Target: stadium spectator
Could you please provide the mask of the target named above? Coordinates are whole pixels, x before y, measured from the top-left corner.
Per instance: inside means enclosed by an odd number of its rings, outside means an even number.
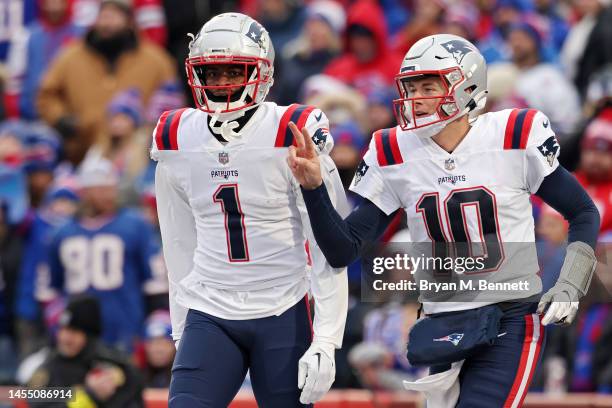
[[[162,84],[160,86],[152,95],[146,108],[145,115],[145,124],[152,130],[164,111],[169,110],[177,109],[185,106],[185,99],[180,84],[174,81],[170,81]]]
[[[326,112],[331,126],[349,122],[353,122],[358,124],[361,129],[365,127],[364,121],[366,117],[365,112],[365,98],[362,93],[347,85],[331,77],[324,75],[317,75],[307,79],[303,87],[302,93],[305,97],[306,104],[315,106]]]
[[[349,361],[358,373],[358,377],[364,387],[374,390],[392,390],[396,391],[403,390],[403,381],[417,378],[424,374],[424,370],[410,366],[406,357],[406,347],[409,329],[416,321],[418,305],[414,303],[403,304],[392,302],[370,312],[366,316],[364,323],[364,337],[363,342],[355,346],[349,353]]]
[[[95,25],[87,33],[83,41],[76,42],[65,49],[52,64],[42,82],[37,102],[39,111],[44,120],[58,129],[64,138],[64,147],[67,158],[73,163],[79,163],[87,150],[105,131],[105,114],[108,103],[117,92],[134,87],[138,88],[146,104],[151,95],[162,83],[175,79],[174,64],[163,50],[152,44],[139,39],[134,28],[132,9],[122,0],[103,0]]]
[[[55,229],[59,228],[73,216],[77,209],[78,199],[74,185],[71,185],[69,179],[64,182],[56,182],[47,193],[42,205],[36,212],[26,240],[19,274],[18,293],[16,305],[16,310],[18,319],[16,329],[20,356],[26,356],[38,349],[47,339],[42,326],[42,311],[40,306],[52,300],[57,294],[50,288],[50,280],[48,258],[46,248]]]
[[[467,2],[462,2],[449,6],[445,15],[443,31],[450,34],[454,34],[465,38],[474,43],[477,41],[476,34],[477,36],[478,10],[473,4]]]
[[[411,18],[413,5],[412,4],[412,0],[379,0],[384,12],[389,35],[393,37],[404,28]],[[338,3],[346,3],[342,6],[346,6],[347,1],[335,0]]]
[[[341,6],[330,0],[317,0],[309,5],[306,11],[307,18],[300,36],[286,45],[282,52],[282,70],[276,86],[271,90],[277,94],[276,100],[280,104],[291,104],[298,95],[301,85],[307,77],[320,73],[333,58],[338,55],[342,48],[341,38],[344,28],[346,16]]]
[[[142,396],[142,378],[129,362],[120,353],[106,347],[98,341],[101,330],[100,322],[101,318],[100,307],[96,298],[84,296],[72,299],[60,318],[60,326],[56,340],[56,345],[50,350],[45,362],[34,372],[27,385],[31,387],[74,387],[75,399],[82,406],[129,408],[144,407]]]
[[[172,331],[169,312],[165,310],[157,310],[148,317],[145,326],[145,335],[144,348],[146,359],[144,367],[144,375],[146,387],[155,388],[167,388],[170,384],[172,366],[176,350],[174,342],[171,336]]]
[[[57,163],[60,148],[58,136],[53,130],[43,124],[26,122],[19,120],[4,121],[0,126],[0,153],[3,161],[8,162],[20,169],[27,177],[29,201],[32,208],[38,208],[53,178],[53,171]]]
[[[368,143],[371,136],[376,130],[394,127],[396,122],[391,101],[396,98],[396,93],[395,88],[389,87],[372,90],[367,96],[367,106],[366,108],[367,116],[365,133]]]
[[[572,25],[561,50],[560,61],[567,77],[572,81],[577,80],[578,66],[584,52],[591,33],[597,21],[598,16],[603,9],[603,0],[576,0],[572,2],[575,10],[580,19]]]
[[[54,170],[58,162],[60,147],[58,135],[50,128],[43,124],[32,124],[27,126],[21,140],[23,148],[23,169],[27,176],[28,188],[31,207],[35,209],[39,207],[53,181],[54,175]]]
[[[579,61],[575,82],[581,94],[584,94],[589,83],[594,75],[598,70],[607,65],[612,63],[612,26],[610,23],[612,20],[612,7],[609,1],[600,0],[600,4],[607,6],[597,15],[597,19],[589,37],[581,58]]]
[[[140,92],[137,88],[130,88],[115,95],[107,109],[107,131],[88,151],[85,161],[103,158],[108,159],[113,165],[119,176],[119,198],[122,204],[139,204],[136,182],[142,175],[149,163],[148,152],[151,133],[140,130],[144,120],[144,109]]]
[[[167,37],[168,35],[163,0],[123,0],[127,4],[131,4],[134,11],[134,18],[139,34],[144,38],[162,47],[167,46]],[[95,22],[102,0],[69,0],[72,2],[73,14],[72,20],[73,24],[83,30],[90,28]]]
[[[361,159],[363,150],[366,146],[366,140],[361,130],[357,125],[352,122],[345,122],[332,127],[331,132],[334,137],[334,147],[330,154],[330,156],[338,168],[339,175],[344,187],[347,192],[356,170],[357,166]],[[312,137],[316,137],[316,134]]]
[[[20,117],[26,119],[34,119],[38,117],[35,104],[36,96],[41,79],[49,65],[60,49],[73,40],[80,37],[83,30],[71,23],[71,0],[38,0],[39,11],[37,20],[30,23],[22,30],[17,31],[12,38],[9,50],[7,65],[8,76],[5,100],[7,111],[9,117]]]
[[[514,91],[515,96],[525,100],[529,107],[540,110],[550,118],[552,128],[556,131],[561,143],[574,131],[580,119],[580,112],[579,97],[573,84],[566,79],[558,68],[542,61],[542,38],[540,33],[531,25],[527,23],[520,23],[512,26],[508,33],[508,43],[511,50],[512,63],[519,71],[516,81]]]
[[[481,29],[487,31],[480,33],[477,45],[488,64],[497,62],[510,60],[510,51],[506,42],[510,28],[521,21],[522,17],[528,10],[529,6],[526,1],[518,0],[499,0],[491,2],[490,7],[485,7],[485,9],[490,9],[490,19],[481,20]]]
[[[275,49],[281,52],[289,42],[297,38],[301,30],[305,20],[305,9],[301,2],[289,0],[257,0],[257,11],[254,18],[261,23],[268,32],[274,45]]]
[[[560,14],[557,0],[534,0],[535,13],[545,21],[548,26],[548,28],[550,39],[550,44],[556,56],[560,52],[569,31],[569,25],[566,19]]]
[[[102,309],[102,341],[126,351],[131,351],[137,339],[141,337],[146,313],[147,297],[168,296],[160,293],[145,293],[142,287],[153,278],[151,261],[155,253],[152,227],[135,211],[118,207],[117,199],[118,191],[117,185],[118,177],[110,162],[101,159],[84,163],[78,177],[80,189],[81,207],[77,215],[55,233],[49,246],[49,262],[52,288],[69,295],[88,293],[99,299]]]
[[[24,27],[36,18],[37,8],[37,0],[4,0],[2,3],[4,13],[3,18],[0,22],[0,61],[5,62],[7,57],[11,39],[16,32],[23,30]]]
[[[612,117],[608,118],[597,118],[590,123],[586,129],[581,144],[582,149],[579,169],[575,174],[577,178],[585,188],[595,203],[600,213],[601,219],[601,223],[600,232],[604,234],[612,231]]]
[[[330,62],[323,73],[338,79],[355,88],[365,95],[371,90],[381,86],[388,86],[394,83],[394,79],[403,56],[390,49],[385,19],[381,8],[374,0],[358,0],[348,9],[347,26],[344,44],[344,53]]]
[[[424,37],[442,32],[444,21],[446,8],[446,4],[445,0],[417,0],[415,3],[415,9],[414,14],[407,25],[401,30],[397,34],[393,41],[395,50],[404,55],[415,42]]]

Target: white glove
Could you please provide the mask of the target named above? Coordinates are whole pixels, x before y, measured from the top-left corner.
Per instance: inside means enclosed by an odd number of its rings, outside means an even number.
[[[538,306],[538,313],[543,313],[546,306],[550,301],[548,309],[541,322],[545,326],[551,323],[559,325],[570,325],[573,321],[577,313],[579,306],[579,301],[569,301],[569,295],[564,292],[551,293],[554,287],[544,295]]]
[[[335,348],[333,344],[322,342],[313,342],[309,348],[299,361],[298,376],[298,388],[303,390],[300,396],[300,402],[303,404],[310,404],[319,401],[329,390],[335,379],[335,359],[334,361]]]

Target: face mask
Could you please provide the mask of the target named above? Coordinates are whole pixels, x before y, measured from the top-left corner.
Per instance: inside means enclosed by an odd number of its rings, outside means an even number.
[[[439,117],[437,113],[426,116],[427,117],[416,118],[416,125],[419,126],[423,126],[423,127],[412,129],[412,132],[416,134],[418,137],[426,139],[434,136],[444,129],[444,128],[448,122],[442,121],[428,125],[426,124],[439,120]]]

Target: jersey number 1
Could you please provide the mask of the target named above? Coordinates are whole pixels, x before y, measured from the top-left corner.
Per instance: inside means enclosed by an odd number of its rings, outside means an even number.
[[[479,232],[485,255],[484,268],[478,272],[493,271],[499,267],[504,258],[503,246],[500,237],[495,196],[491,191],[483,187],[475,187],[464,189],[456,189],[451,191],[444,201],[444,212],[451,238],[447,239],[444,229],[440,207],[439,193],[432,193],[424,194],[416,205],[416,209],[423,217],[429,238],[435,243],[466,243],[453,245],[456,257],[470,257],[472,247],[464,208],[471,205],[476,207]],[[434,249],[442,247],[447,251],[447,245],[438,246],[434,245]]]
[[[249,256],[244,219],[244,215],[241,209],[237,184],[225,184],[220,186],[213,195],[213,199],[215,203],[220,203],[222,211],[225,216],[225,226],[228,255],[230,262],[249,262]]]

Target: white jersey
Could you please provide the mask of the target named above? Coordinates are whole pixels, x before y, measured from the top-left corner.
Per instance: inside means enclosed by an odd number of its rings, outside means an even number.
[[[537,191],[544,178],[558,167],[559,146],[546,116],[537,110],[517,109],[484,114],[478,117],[463,140],[451,154],[447,152],[430,139],[422,139],[408,131],[402,131],[399,127],[376,132],[352,183],[351,190],[370,200],[388,215],[401,207],[405,209],[412,242],[489,242],[484,247],[489,251],[484,271],[486,278],[506,282],[527,282],[518,292],[506,292],[502,301],[527,297],[541,292],[541,281],[537,274],[539,268],[534,245],[524,245],[535,241],[530,195]],[[475,308],[491,302],[429,302],[421,296],[426,313]],[[504,270],[512,273],[499,273]]]
[[[192,308],[224,319],[241,320],[279,315],[303,298],[310,287],[317,301],[316,284],[334,275],[334,279],[342,274],[330,267],[314,242],[299,186],[286,163],[287,147],[292,145],[294,138],[288,126],[289,121],[308,128],[319,146],[327,186],[331,192],[333,202],[343,211],[347,210],[346,198],[337,172],[328,173],[335,166],[328,155],[333,145],[326,116],[318,109],[302,105],[280,106],[267,102],[260,106],[242,130],[241,135],[223,145],[208,129],[208,114],[196,109],[182,109],[163,113],[153,135],[152,157],[157,161],[156,188],[165,259],[168,265],[174,338],[180,337],[185,310]],[[342,320],[342,326],[326,332],[338,346],[344,324]],[[328,282],[326,291],[347,291],[342,281]],[[312,259],[312,283],[309,275],[307,241]],[[344,295],[339,294],[340,306]],[[317,333],[317,323],[315,318],[315,337]]]

